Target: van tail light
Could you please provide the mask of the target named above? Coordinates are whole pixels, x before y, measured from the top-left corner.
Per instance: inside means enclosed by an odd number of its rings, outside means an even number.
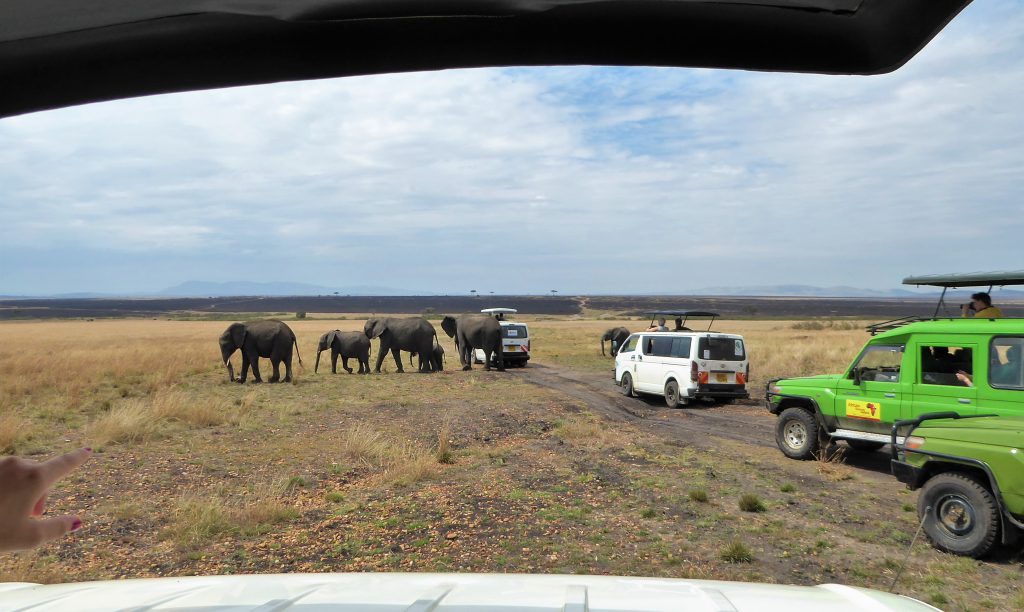
[[[698,383],[702,385],[707,385],[709,382],[709,372],[705,371],[700,371],[698,374]]]
[[[698,382],[699,377],[698,366],[694,360],[691,364],[691,382]]]
[[[737,372],[736,375],[736,384],[741,385],[745,385],[746,383],[746,376],[745,374],[741,372]]]

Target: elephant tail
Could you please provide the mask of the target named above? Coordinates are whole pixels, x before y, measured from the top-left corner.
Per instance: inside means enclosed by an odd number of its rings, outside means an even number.
[[[299,354],[299,350],[296,337],[293,334],[293,343],[299,363],[299,365],[304,365],[301,359],[301,355]],[[319,354],[318,357],[319,359]]]

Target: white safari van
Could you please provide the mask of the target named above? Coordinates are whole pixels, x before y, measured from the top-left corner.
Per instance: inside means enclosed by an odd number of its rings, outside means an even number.
[[[663,395],[668,406],[674,408],[694,400],[705,400],[725,403],[738,398],[748,398],[749,363],[744,340],[740,335],[719,333],[710,330],[698,332],[687,329],[680,321],[686,316],[718,316],[711,313],[673,312],[669,311],[655,314],[676,315],[676,328],[683,331],[653,331],[634,333],[626,340],[615,359],[615,380],[626,396],[634,396],[638,393]]]
[[[501,327],[504,363],[506,367],[513,366],[524,367],[530,358],[530,340],[528,326],[524,323],[507,320],[507,315],[513,315],[517,313],[517,309],[507,308],[487,308],[480,311],[498,319]],[[485,358],[484,352],[480,349],[475,349],[475,358],[478,363],[482,363]]]

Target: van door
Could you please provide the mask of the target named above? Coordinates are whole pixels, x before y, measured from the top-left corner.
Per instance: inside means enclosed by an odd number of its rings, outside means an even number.
[[[968,343],[932,341],[923,339],[917,343],[917,356],[919,360],[919,374],[914,386],[912,408],[908,417],[912,418],[926,413],[952,411],[965,415],[976,414],[977,389],[974,385],[974,374],[981,371],[975,362],[979,359],[977,345]],[[981,379],[977,384],[984,384]]]
[[[864,432],[890,434],[892,422],[901,417],[902,399],[907,382],[902,381],[905,346],[898,344],[877,344],[867,346],[846,376],[838,382],[835,410],[838,428]]]
[[[635,385],[637,390],[649,393],[662,393],[667,368],[666,359],[671,351],[671,337],[667,337],[655,335],[646,335],[641,337],[640,348],[636,370],[636,380]]]

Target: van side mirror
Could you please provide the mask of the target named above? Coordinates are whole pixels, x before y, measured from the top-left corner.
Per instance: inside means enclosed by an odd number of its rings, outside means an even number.
[[[854,367],[852,372],[853,376],[853,381],[855,385],[861,385],[862,381],[862,377],[863,375],[861,367]]]

